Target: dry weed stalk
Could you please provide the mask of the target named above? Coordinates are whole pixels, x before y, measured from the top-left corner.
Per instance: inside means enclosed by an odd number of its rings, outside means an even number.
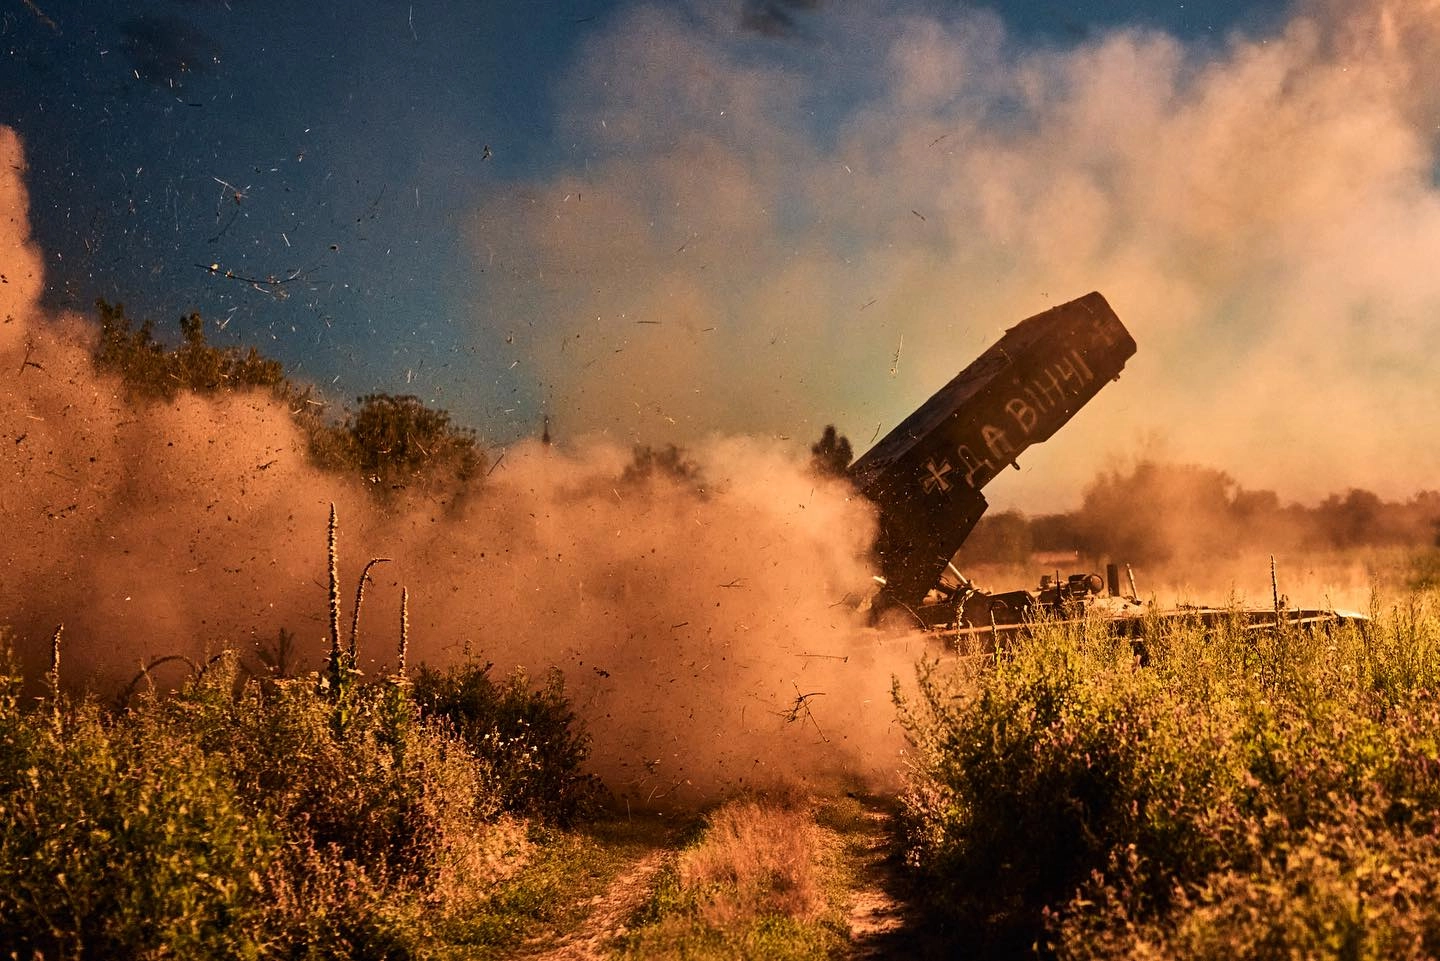
[[[372,568],[381,563],[389,562],[390,558],[373,558],[366,564],[358,581],[354,608],[352,614],[352,622],[348,650],[348,666],[352,671],[356,669],[357,663],[357,640],[361,609],[366,585],[370,580],[370,572]]]
[[[51,657],[49,678],[52,712],[52,722],[57,734],[62,725],[60,699],[60,662],[61,638],[63,631],[63,622],[56,627],[52,635],[51,642]]]
[[[178,661],[188,666],[191,679],[199,679],[204,673],[204,669],[188,657],[181,654],[171,654],[158,657],[141,666],[140,670],[118,696],[116,702],[122,709],[128,707],[135,691],[142,681],[146,681],[151,687],[152,693],[154,688],[153,670],[168,663]],[[217,659],[224,656],[226,652],[214,656],[205,664],[206,668]]]
[[[365,566],[357,584],[348,649],[342,650],[340,642],[340,604],[337,538],[338,524],[336,506],[331,502],[327,534],[330,656],[327,672],[327,679],[333,696],[340,697],[348,690],[358,672],[357,644],[360,615],[366,585],[370,578],[370,572],[377,564],[388,562],[390,558],[373,558]]]
[[[339,630],[340,610],[337,547],[337,512],[333,501],[330,506],[327,541],[328,565],[329,578],[328,583],[330,651],[330,667],[333,680],[337,681],[341,655]]]
[[[409,620],[408,615],[408,588],[402,585],[400,613],[400,627],[398,653],[398,674],[403,679],[406,673],[407,665]]]

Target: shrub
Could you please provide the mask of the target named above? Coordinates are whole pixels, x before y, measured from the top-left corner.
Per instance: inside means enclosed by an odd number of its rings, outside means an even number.
[[[277,859],[281,840],[269,820],[233,796],[221,765],[193,742],[174,735],[149,717],[132,724],[117,724],[87,702],[67,711],[58,729],[48,716],[19,711],[19,679],[10,671],[0,681],[0,937],[0,955],[55,958],[159,956],[167,952],[183,957],[255,957],[263,944],[268,895],[266,880]]]
[[[416,396],[379,393],[357,398],[357,408],[339,425],[313,425],[310,430],[311,453],[322,467],[359,474],[375,492],[385,498],[405,488],[463,485],[477,478],[484,466],[474,431],[454,425],[448,412],[428,407]]]
[[[310,393],[287,380],[282,363],[260,354],[255,348],[215,347],[207,343],[202,315],[194,312],[180,319],[182,343],[171,351],[154,338],[154,322],[147,320],[134,330],[123,304],[112,305],[100,298],[95,304],[102,328],[93,354],[97,368],[119,374],[130,392],[144,398],[172,399],[183,390],[209,394],[220,390],[265,388],[286,399],[304,401]]]
[[[22,711],[18,674],[0,663],[0,956],[63,958],[178,956],[182,957],[407,958],[427,944],[437,923],[472,907],[512,865],[516,830],[496,820],[499,807],[483,764],[443,726],[423,720],[402,685],[378,684],[352,690],[346,724],[335,725],[336,704],[317,690],[316,677],[242,684],[233,658],[221,657],[173,698],[139,698],[125,712],[107,713],[89,701],[58,711]]]
[[[1061,955],[1078,957],[1151,956],[1218,956],[1226,938],[1258,937],[1302,956],[1325,955],[1331,945],[1420,944],[1435,927],[1431,909],[1371,871],[1440,878],[1433,835],[1440,810],[1440,760],[1434,734],[1440,719],[1435,666],[1440,633],[1424,601],[1418,598],[1380,622],[1315,633],[1245,631],[1237,617],[1228,626],[1151,625],[1151,666],[1137,669],[1124,642],[1109,637],[1102,625],[1046,626],[997,655],[992,667],[949,670],[923,663],[915,695],[900,699],[901,717],[914,747],[914,767],[906,799],[909,859],[958,937],[996,952],[1021,952],[1036,944]],[[1357,910],[1351,936],[1321,922],[1374,900],[1376,909]],[[1297,906],[1282,917],[1270,909],[1288,897]]]
[[[566,697],[561,673],[550,671],[543,686],[533,688],[527,675],[519,670],[499,684],[490,679],[491,663],[480,666],[471,663],[442,672],[425,666],[414,680],[414,696],[423,717],[446,724],[485,765],[492,795],[500,799],[508,811],[530,814],[566,823],[591,810],[599,797],[599,780],[582,772],[582,765],[589,755],[589,736],[582,728]]]
[[[370,394],[357,399],[357,406],[341,424],[330,423],[321,415],[325,407],[311,386],[289,379],[280,362],[262,355],[256,348],[222,347],[208,343],[203,316],[194,312],[180,319],[181,343],[172,349],[155,338],[153,321],[146,319],[137,329],[121,304],[111,304],[102,299],[95,302],[101,328],[92,354],[96,368],[119,375],[129,396],[145,401],[172,400],[183,392],[210,394],[232,390],[265,390],[285,405],[298,427],[308,436],[311,459],[322,468],[361,476],[382,501],[405,489],[415,487],[427,490],[461,488],[481,475],[484,463],[474,431],[454,424],[448,411],[430,407],[413,395]]]
[[[479,827],[498,812],[498,802],[486,789],[487,771],[446,730],[421,720],[412,701],[391,684],[373,684],[354,689],[345,707],[346,724],[335,724],[337,705],[317,692],[313,677],[246,685],[238,697],[233,694],[236,665],[227,657],[182,696],[156,704],[153,708],[200,743],[210,756],[223,758],[238,793],[272,815],[280,824],[298,826],[316,847],[413,883],[431,879],[447,842]]]
[[[1193,888],[1177,890],[1174,910],[1163,916],[1133,920],[1124,902],[1124,886],[1112,880],[1088,892],[1097,898],[1070,905],[1056,929],[1059,954],[1074,961],[1095,961],[1119,957],[1205,961],[1227,959],[1308,958],[1359,959],[1432,958],[1440,954],[1440,843],[1433,834],[1390,829],[1374,819],[1375,812],[1358,805],[1339,821],[1298,834],[1250,870],[1227,869],[1215,873]]]

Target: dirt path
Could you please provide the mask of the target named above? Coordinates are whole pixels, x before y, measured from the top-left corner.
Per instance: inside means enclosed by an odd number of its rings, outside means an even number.
[[[596,961],[609,957],[615,941],[627,933],[626,925],[652,894],[662,872],[676,857],[687,828],[686,822],[667,822],[637,818],[633,824],[611,824],[605,832],[609,839],[604,843],[618,863],[605,871],[610,875],[599,892],[574,906],[563,923],[529,940],[515,956],[523,961]]]
[[[853,878],[848,916],[851,950],[848,956],[853,961],[878,961],[882,959],[936,959],[953,957],[951,951],[937,941],[925,918],[914,906],[908,878],[903,868],[897,834],[895,802],[891,799],[860,797],[861,814],[845,833],[844,857],[849,859]]]
[[[878,804],[871,802],[864,805],[864,826],[850,840],[850,853],[856,860],[855,868],[857,880],[848,915],[850,938],[854,948],[854,959],[887,958],[884,945],[905,927],[905,906],[897,897],[900,878],[898,867],[892,855],[893,815]]]
[[[911,907],[906,875],[899,859],[893,799],[860,797],[841,802],[843,813],[817,817],[830,865],[844,875],[849,888],[846,910],[850,944],[841,956],[852,961],[877,961],[881,959],[929,959],[949,956],[927,943],[924,921]],[[676,860],[685,832],[669,827],[649,830],[625,839],[623,860],[600,891],[575,908],[563,926],[531,939],[515,956],[526,961],[599,961],[611,956],[617,940],[627,933],[626,926],[654,892],[662,872]]]
[[[535,961],[598,961],[608,956],[605,946],[626,933],[625,924],[641,906],[652,891],[657,876],[674,852],[666,850],[654,850],[644,855],[614,879],[604,894],[595,896],[590,902],[588,915],[578,928],[562,935],[558,940],[537,953],[525,955]]]

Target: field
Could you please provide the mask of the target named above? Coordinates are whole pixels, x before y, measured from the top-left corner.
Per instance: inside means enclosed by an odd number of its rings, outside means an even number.
[[[914,957],[1431,957],[1440,952],[1440,593],[1401,586],[1425,577],[1430,554],[1388,558],[1391,581],[1368,602],[1370,622],[1311,633],[1152,624],[1142,666],[1131,641],[1110,636],[1102,624],[1042,625],[995,655],[936,652],[896,683],[896,711],[909,739],[910,772],[898,797],[780,783],[662,812],[618,809],[586,770],[589,742],[559,678],[495,677],[480,663],[359,682],[340,669],[297,677],[250,675],[230,655],[213,658],[176,695],[135,694],[123,705],[57,693],[63,640],[42,696],[30,697],[12,664],[0,688],[0,955],[21,958]]]

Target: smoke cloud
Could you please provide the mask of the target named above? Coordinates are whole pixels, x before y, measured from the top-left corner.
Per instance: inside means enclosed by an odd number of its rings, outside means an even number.
[[[64,677],[114,689],[156,658],[179,653],[195,660],[228,647],[249,653],[287,628],[307,666],[317,667],[327,647],[325,532],[330,502],[339,505],[341,580],[352,585],[371,556],[388,556],[366,598],[360,645],[364,669],[373,673],[395,664],[401,586],[410,588],[411,658],[441,667],[471,657],[538,676],[556,666],[594,739],[594,767],[617,792],[638,802],[692,801],[738,785],[794,777],[893,778],[901,763],[888,690],[892,674],[906,675],[921,649],[859,629],[852,599],[868,585],[864,556],[875,531],[870,509],[841,485],[811,477],[799,453],[776,442],[714,437],[691,450],[698,475],[625,478],[629,452],[599,441],[567,452],[534,443],[509,450],[480,491],[457,501],[415,499],[381,512],[358,485],[308,465],[304,438],[266,394],[237,394],[146,404],[125,399],[120,383],[91,368],[87,326],[77,318],[44,318],[35,304],[42,280],[40,256],[28,239],[21,144],[9,130],[0,132],[4,338],[0,343],[0,466],[8,480],[0,512],[5,538],[0,613],[32,678],[45,669],[50,631],[64,623]]]
[[[1355,485],[1395,497],[1432,484],[1440,462],[1431,360],[1440,346],[1440,276],[1429,264],[1440,245],[1440,193],[1436,181],[1440,7],[1432,0],[1301,3],[1278,32],[1189,47],[1162,32],[1111,31],[1073,47],[1023,47],[986,11],[898,14],[892,4],[859,3],[795,13],[784,40],[743,28],[743,16],[698,4],[636,6],[592,41],[556,99],[567,106],[561,139],[574,147],[563,168],[477,210],[471,231],[486,294],[476,330],[517,335],[567,426],[646,440],[736,430],[782,433],[835,420],[863,449],[1017,320],[1096,288],[1104,293],[1141,344],[1122,381],[990,492],[992,501],[1037,510],[1077,501],[1084,482],[1117,453],[1145,452],[1224,467],[1244,483],[1303,500]]]
[[[341,513],[342,580],[351,585],[369,557],[388,556],[367,599],[361,649],[372,672],[389,660],[401,585],[410,587],[414,658],[444,665],[469,655],[537,673],[558,665],[595,738],[596,764],[616,789],[640,800],[678,799],[781,773],[887,776],[899,766],[888,684],[921,652],[858,629],[843,598],[865,589],[873,517],[861,502],[804,472],[803,445],[832,420],[863,450],[1017,320],[1096,288],[1105,294],[1141,344],[1122,380],[990,491],[992,501],[1053,510],[1122,449],[1222,467],[1245,486],[1305,500],[1354,485],[1396,498],[1433,483],[1440,464],[1432,359],[1440,345],[1440,201],[1435,154],[1440,112],[1440,3],[1435,0],[1312,0],[1272,36],[1234,36],[1199,50],[1150,30],[1113,31],[1073,47],[1022,47],[985,11],[896,14],[892,4],[780,5],[785,29],[761,29],[753,3],[634,5],[596,34],[555,92],[567,154],[529,183],[496,192],[467,221],[478,279],[473,347],[532,366],[565,447],[515,446],[475,497],[379,512],[358,485],[312,469],[291,418],[264,396],[237,394],[137,407],[90,365],[85,323],[41,314],[42,257],[28,237],[21,143],[0,129],[0,531],[0,610],[32,675],[43,669],[44,639],[63,621],[67,677],[123,682],[153,657],[249,647],[290,629],[314,667],[325,648],[324,526],[331,502]],[[629,445],[680,440],[701,467],[699,477],[621,481]]]

